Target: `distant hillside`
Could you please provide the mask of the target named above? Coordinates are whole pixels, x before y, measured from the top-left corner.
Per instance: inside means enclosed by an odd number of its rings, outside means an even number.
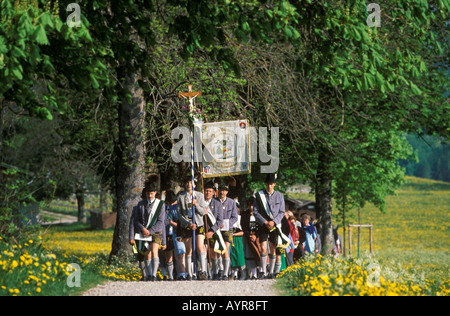
[[[419,138],[415,135],[407,135],[406,138],[416,152],[419,162],[409,161],[400,161],[401,166],[405,168],[407,174],[405,175],[450,182],[450,146],[443,144],[439,138],[425,135],[423,138]]]

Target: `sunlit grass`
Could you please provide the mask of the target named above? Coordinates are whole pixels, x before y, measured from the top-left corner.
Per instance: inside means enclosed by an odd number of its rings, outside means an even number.
[[[369,255],[369,229],[361,229],[361,258],[357,258],[357,229],[352,229],[352,238],[353,258],[338,260],[331,258],[310,258],[305,262],[292,267],[281,276],[279,282],[287,295],[443,295],[448,296],[450,292],[450,209],[450,183],[407,177],[407,183],[397,191],[397,195],[387,197],[385,214],[369,204],[361,210],[361,224],[373,224],[373,241],[374,255]],[[380,282],[376,287],[368,286],[368,275],[371,271],[366,270],[370,263],[378,269]],[[352,210],[352,216],[347,216],[347,223],[357,224],[356,210]],[[314,195],[302,195],[300,198],[314,200]],[[346,238],[348,247],[348,228],[346,228]],[[343,234],[342,224],[339,233]],[[330,262],[334,262],[333,269]]]

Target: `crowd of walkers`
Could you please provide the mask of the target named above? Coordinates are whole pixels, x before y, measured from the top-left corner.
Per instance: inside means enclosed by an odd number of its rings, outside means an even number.
[[[238,202],[228,197],[229,187],[223,183],[219,185],[211,181],[207,182],[203,193],[193,190],[192,178],[186,178],[186,190],[178,194],[171,191],[165,192],[165,201],[160,200],[157,188],[151,184],[145,186],[142,192],[142,199],[133,209],[129,227],[130,242],[137,257],[142,274],[142,280],[148,281],[165,280],[223,280],[238,279],[243,280],[273,278],[284,269],[305,255],[319,253],[321,248],[318,231],[308,213],[300,214],[299,222],[292,211],[285,211],[284,195],[275,190],[276,178],[275,174],[268,174],[265,181],[265,188],[247,199],[247,210],[240,210]],[[340,238],[336,236],[335,253],[340,254]],[[157,277],[158,269],[161,274]]]

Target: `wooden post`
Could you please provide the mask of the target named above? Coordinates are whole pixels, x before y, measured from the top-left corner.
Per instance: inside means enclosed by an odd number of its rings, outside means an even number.
[[[370,247],[370,253],[373,254],[373,226],[374,225],[370,224],[369,231]]]
[[[348,226],[349,232],[349,257],[353,256],[352,255],[352,240],[351,229],[351,225]]]
[[[202,91],[194,92],[192,90],[192,84],[188,84],[188,93],[179,92],[178,97],[180,98],[184,98],[189,100],[189,115],[193,122],[191,134],[191,164],[192,186],[192,199],[195,200],[195,176],[194,149],[194,132],[195,126],[194,103],[194,99],[198,96],[202,95]],[[196,258],[196,238],[195,229],[192,232],[192,253],[193,265],[194,269],[193,273],[197,275]],[[195,206],[192,206],[193,214],[192,223],[195,224]]]
[[[361,230],[360,213],[360,207],[358,207],[358,240],[357,245],[358,249],[357,254],[358,252],[358,257],[360,257],[360,251],[361,235]]]

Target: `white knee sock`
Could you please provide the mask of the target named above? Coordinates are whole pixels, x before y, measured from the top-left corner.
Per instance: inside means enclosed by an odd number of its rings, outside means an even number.
[[[157,272],[159,264],[159,258],[157,257],[152,259],[152,276],[156,277]]]
[[[267,265],[267,254],[262,254],[261,257],[261,272],[264,274],[262,275],[266,275]]]

